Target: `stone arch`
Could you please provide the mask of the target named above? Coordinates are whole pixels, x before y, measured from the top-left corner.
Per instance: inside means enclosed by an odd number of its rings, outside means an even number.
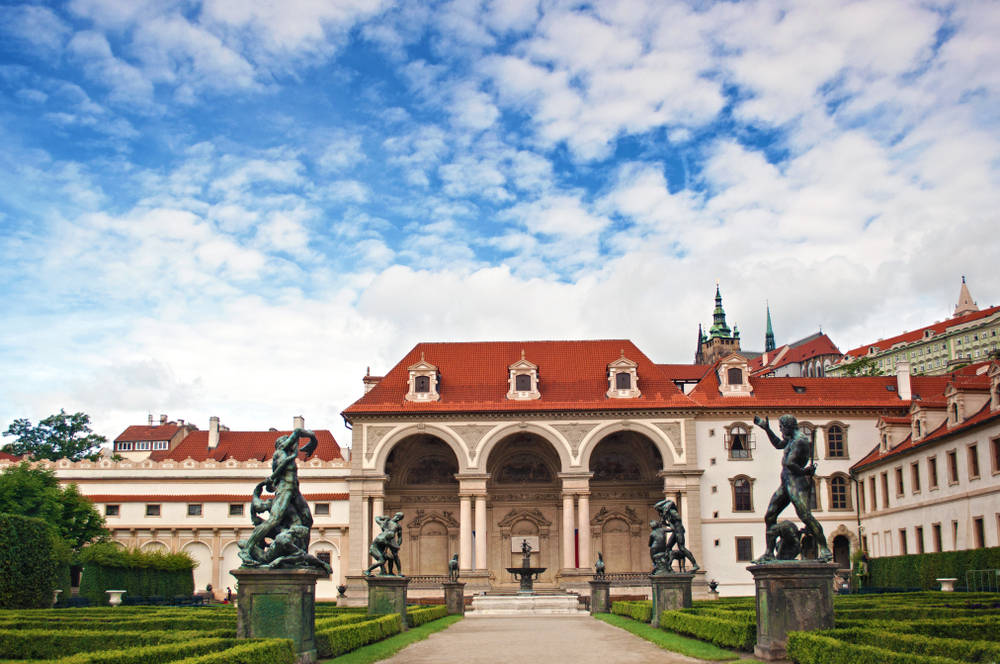
[[[452,450],[458,460],[460,472],[464,466],[474,469],[474,465],[470,462],[468,452],[462,442],[455,433],[446,427],[433,424],[425,424],[421,423],[400,427],[386,434],[378,443],[374,457],[374,469],[380,473],[385,473],[385,463],[390,451],[400,442],[412,436],[419,435],[432,435],[444,441]],[[363,465],[367,466],[367,461]]]
[[[322,579],[318,579],[316,583],[316,600],[332,600],[336,598],[337,594],[336,587],[341,581],[340,549],[335,543],[324,539],[311,542],[308,551],[310,554],[315,555],[322,552],[329,552],[332,572],[328,578]]]
[[[213,583],[213,555],[211,547],[205,543],[197,540],[184,544],[181,550],[187,552],[198,562],[198,566],[193,570],[195,592],[205,591],[207,585]]]
[[[668,466],[686,464],[686,448],[683,453],[678,453],[674,446],[663,431],[646,423],[624,420],[619,420],[598,426],[586,436],[581,445],[579,466],[589,468],[591,455],[598,444],[611,434],[620,431],[631,431],[640,433],[650,440],[659,452],[665,470]],[[680,429],[682,436],[684,430],[682,424]],[[682,445],[683,441],[676,441]]]
[[[852,553],[860,548],[860,541],[857,535],[843,524],[839,524],[836,529],[827,534],[828,542],[832,542],[833,539],[838,536],[845,536],[850,540]]]
[[[568,472],[572,462],[569,450],[564,438],[554,429],[548,426],[527,422],[520,422],[497,428],[492,431],[481,441],[478,462],[480,471],[485,472],[492,452],[497,445],[511,436],[520,433],[531,433],[546,441],[557,454],[562,467],[557,472]]]
[[[170,547],[165,543],[158,540],[151,540],[146,542],[141,545],[140,549],[149,551],[162,550],[166,551],[170,551]]]
[[[243,562],[239,558],[239,549],[236,541],[232,541],[223,547],[220,554],[220,566],[218,590],[224,595],[227,587],[231,589],[235,598],[237,592],[237,579],[231,575],[230,571],[239,568]]]
[[[458,541],[460,525],[451,511],[444,511],[418,509],[416,515],[405,525],[410,547],[413,573],[421,575],[438,575],[442,576],[447,574],[447,561],[454,552],[454,543]]]

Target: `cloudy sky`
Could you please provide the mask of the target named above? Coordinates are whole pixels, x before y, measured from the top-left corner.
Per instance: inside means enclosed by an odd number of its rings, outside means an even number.
[[[710,323],[716,279],[747,349],[762,349],[767,301],[780,344],[822,328],[844,349],[946,318],[954,305],[963,274],[981,307],[1000,302],[997,231],[1000,214],[1000,4],[993,2],[622,1],[574,3],[516,0],[423,3],[372,0],[74,0],[3,5],[0,14],[0,428],[18,416],[39,419],[60,409],[87,411],[105,436],[164,412],[206,426],[212,414],[234,429],[288,427],[294,414],[348,442],[339,413],[361,394],[365,367],[382,374],[418,341],[630,338],[659,362],[691,362],[698,323]]]

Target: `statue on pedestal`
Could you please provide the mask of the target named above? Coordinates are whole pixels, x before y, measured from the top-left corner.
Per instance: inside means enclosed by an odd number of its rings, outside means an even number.
[[[765,515],[766,537],[766,548],[764,554],[753,562],[757,564],[766,564],[779,561],[799,546],[797,536],[795,546],[789,540],[790,536],[784,524],[778,524],[778,516],[791,503],[801,521],[805,524],[805,530],[813,539],[819,550],[817,562],[829,562],[833,560],[822,527],[812,514],[810,507],[810,497],[814,487],[813,479],[816,472],[816,465],[812,463],[813,451],[813,440],[799,429],[796,418],[788,413],[779,419],[780,438],[770,429],[769,419],[755,416],[754,424],[766,432],[771,443],[776,449],[783,450],[781,478],[781,485],[773,495]],[[782,545],[776,557],[775,550],[781,538]]]
[[[602,552],[598,552],[598,559],[594,566],[595,571],[594,578],[597,579],[603,579],[605,576],[605,564],[603,560]]]
[[[242,567],[272,569],[295,568],[315,568],[332,573],[330,565],[308,553],[310,534],[313,519],[307,503],[299,490],[296,460],[300,451],[309,457],[319,444],[314,432],[299,428],[288,435],[277,438],[271,466],[272,470],[270,477],[256,485],[251,503],[251,519],[255,527],[249,538],[238,543]],[[265,499],[262,495],[265,489],[274,492],[274,497]],[[300,448],[298,444],[303,437],[309,441]],[[265,520],[258,515],[265,512],[269,513]]]
[[[401,512],[397,512],[393,517],[381,516],[376,516],[375,521],[381,527],[381,532],[374,538],[369,551],[375,562],[363,572],[363,576],[369,576],[376,567],[380,569],[379,576],[402,576],[401,565],[398,554],[402,543],[402,528],[400,523],[405,515]],[[395,565],[397,572],[392,571]]]
[[[449,572],[448,579],[451,582],[457,582],[459,579],[459,554],[455,553],[451,559],[448,564],[448,568]]]
[[[673,573],[672,562],[678,559],[680,571],[684,571],[685,561],[689,560],[692,566],[691,573],[696,572],[700,569],[693,555],[686,547],[685,529],[675,503],[671,500],[664,500],[654,506],[661,518],[661,522],[665,524],[670,537],[666,544],[667,555],[666,562],[667,573]]]

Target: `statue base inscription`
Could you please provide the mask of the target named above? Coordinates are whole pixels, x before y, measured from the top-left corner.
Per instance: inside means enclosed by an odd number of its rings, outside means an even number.
[[[755,656],[768,661],[786,659],[787,633],[793,631],[808,631],[830,629],[834,628],[833,581],[839,567],[838,563],[820,563],[801,561],[790,561],[763,565],[754,565],[747,568],[754,575],[756,589],[757,631],[757,644],[755,648]]]
[[[456,614],[461,615],[465,615],[465,604],[464,593],[465,583],[456,581],[442,582],[444,590],[445,598],[445,602],[448,608],[448,615],[452,615]]]
[[[365,578],[368,588],[368,615],[396,614],[400,614],[403,628],[408,629],[407,606],[407,590],[410,580],[407,576],[374,576]]]
[[[683,608],[692,608],[692,581],[696,575],[692,573],[674,573],[672,574],[654,574],[649,576],[652,585],[653,607],[651,626],[659,628],[660,613],[667,610],[677,610]]]
[[[310,664],[317,661],[315,638],[315,584],[318,579],[326,578],[326,574],[318,570],[308,569],[284,569],[278,570],[243,568],[230,571],[239,580],[237,611],[237,638],[287,638],[293,641],[299,664]]]
[[[591,580],[589,583],[591,588],[590,615],[601,613],[610,613],[611,606],[610,591],[611,582],[607,580]]]

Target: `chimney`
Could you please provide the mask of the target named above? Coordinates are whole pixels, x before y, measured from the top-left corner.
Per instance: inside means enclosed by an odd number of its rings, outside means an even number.
[[[167,424],[168,418],[166,414],[161,414],[160,417],[160,424],[161,426],[165,426]]]
[[[148,417],[148,426],[152,427],[153,425],[154,427],[154,419],[152,413],[150,413]]]
[[[909,364],[908,359],[902,359],[896,364],[897,384],[897,392],[901,400],[910,400],[912,396],[911,391]]]
[[[370,373],[370,367],[368,367],[365,375],[363,379],[364,385],[364,393],[366,394],[372,390],[383,378],[379,376],[372,376]]]
[[[218,447],[220,440],[220,430],[219,417],[215,416],[211,416],[210,419],[208,437],[208,449],[214,449]]]
[[[300,415],[293,417],[293,429],[305,429],[304,421],[304,417]]]

